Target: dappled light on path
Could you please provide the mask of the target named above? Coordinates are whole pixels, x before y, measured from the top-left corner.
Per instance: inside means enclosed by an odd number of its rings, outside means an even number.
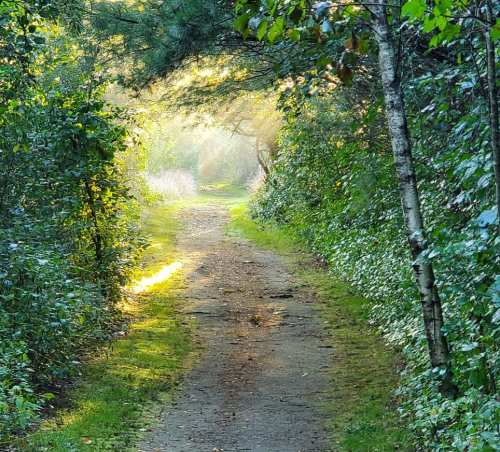
[[[174,275],[182,266],[182,262],[175,262],[175,263],[168,265],[164,267],[157,273],[151,277],[147,278],[144,278],[135,285],[132,289],[136,294],[149,291],[151,287],[168,279]]]

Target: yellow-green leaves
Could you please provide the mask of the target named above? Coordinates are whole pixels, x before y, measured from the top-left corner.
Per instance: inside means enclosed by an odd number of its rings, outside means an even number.
[[[454,10],[461,11],[462,4],[455,4],[453,0],[435,0],[433,9],[428,11],[426,2],[423,0],[410,0],[403,5],[401,13],[402,17],[408,15],[410,20],[423,20],[423,33],[433,33],[436,29],[440,32],[431,37],[429,47],[436,47],[443,41],[448,41],[459,36],[461,30],[461,26],[454,14]]]
[[[410,0],[403,5],[401,13],[403,17],[409,13],[410,19],[421,18],[424,13],[426,9],[426,4],[424,0]]]

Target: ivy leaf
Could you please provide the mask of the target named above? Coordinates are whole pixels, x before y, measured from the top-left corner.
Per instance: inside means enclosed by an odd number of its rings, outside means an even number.
[[[322,32],[324,33],[328,33],[332,31],[333,31],[331,24],[329,20],[324,20],[322,24]]]
[[[463,344],[460,349],[465,352],[471,351],[475,349],[477,347],[477,343],[472,343],[468,344]]]
[[[496,212],[492,210],[484,210],[479,216],[477,220],[477,223],[480,228],[486,228],[496,220],[497,216],[497,212]]]

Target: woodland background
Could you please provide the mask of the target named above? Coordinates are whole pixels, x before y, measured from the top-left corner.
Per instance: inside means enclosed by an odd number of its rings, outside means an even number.
[[[500,446],[500,402],[499,393],[500,285],[498,212],[500,177],[500,135],[498,123],[498,62],[500,30],[500,5],[492,0],[414,0],[391,3],[373,2],[311,3],[304,0],[174,1],[29,2],[2,0],[0,8],[0,430],[5,438],[30,426],[51,394],[43,392],[52,380],[77,374],[81,356],[107,344],[124,325],[120,308],[146,242],[139,232],[142,205],[195,191],[199,181],[231,180],[247,186],[257,173],[263,181],[252,199],[251,212],[258,221],[275,222],[297,236],[361,293],[377,301],[371,316],[388,344],[401,351],[407,364],[397,391],[401,414],[415,431],[417,443],[431,451],[494,451]],[[410,139],[404,158],[412,162],[424,227],[410,231],[406,209],[402,213],[400,196],[407,181],[394,169],[394,156],[401,147],[385,113],[389,90],[400,93]],[[448,350],[444,360],[431,367],[432,349],[422,318],[423,309],[413,270],[433,269],[434,306],[438,302],[444,319],[436,334]],[[383,48],[392,49],[392,57],[377,59]],[[386,73],[388,60],[394,61],[394,73]],[[419,251],[409,247],[419,236]]]

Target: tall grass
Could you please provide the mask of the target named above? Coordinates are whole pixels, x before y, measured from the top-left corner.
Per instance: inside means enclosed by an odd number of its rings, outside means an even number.
[[[152,192],[162,196],[168,200],[173,199],[187,199],[195,197],[198,193],[198,184],[191,172],[181,169],[169,169],[158,175],[155,175],[147,172],[143,174],[143,176]]]

